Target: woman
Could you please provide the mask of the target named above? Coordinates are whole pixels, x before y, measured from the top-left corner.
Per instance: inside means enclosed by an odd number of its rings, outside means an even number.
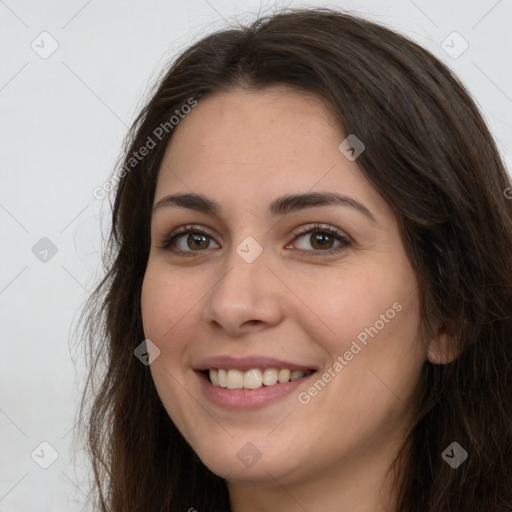
[[[511,367],[512,203],[505,195],[511,184],[488,129],[468,93],[446,67],[411,41],[374,23],[324,8],[290,11],[205,37],[177,58],[133,126],[117,181],[107,274],[91,300],[88,318],[91,334],[92,374],[100,359],[107,364],[90,410],[82,403],[101,510],[328,511],[512,511]],[[102,346],[94,344],[99,324],[105,332]]]

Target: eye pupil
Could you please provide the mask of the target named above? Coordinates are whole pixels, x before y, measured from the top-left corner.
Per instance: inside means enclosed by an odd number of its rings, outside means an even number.
[[[191,243],[187,244],[190,249],[194,250],[199,248],[199,249],[207,247],[208,245],[207,237],[205,235],[199,234],[198,233],[194,234],[193,233],[189,235],[187,242],[191,242],[191,239],[193,240],[192,244]],[[194,244],[197,244],[195,245],[191,245]]]
[[[318,244],[320,248],[325,248],[325,246],[332,242],[332,236],[321,232],[316,232],[318,233],[313,233],[311,236],[312,242],[312,246],[316,248],[315,245]]]

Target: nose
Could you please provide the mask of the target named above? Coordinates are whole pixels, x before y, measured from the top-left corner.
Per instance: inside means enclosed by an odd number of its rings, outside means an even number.
[[[211,291],[205,303],[202,315],[202,319],[215,329],[224,331],[227,336],[235,338],[247,333],[275,326],[283,320],[283,307],[285,300],[282,282],[276,276],[276,272],[270,268],[268,259],[264,250],[256,260],[250,263],[244,259],[233,249],[227,262],[224,272]]]

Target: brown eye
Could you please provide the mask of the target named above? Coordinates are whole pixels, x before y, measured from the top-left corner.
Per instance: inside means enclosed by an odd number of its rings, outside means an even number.
[[[186,241],[187,245],[191,250],[195,250],[207,248],[209,244],[207,235],[196,233],[192,233],[187,236]]]
[[[195,228],[188,228],[186,227],[173,233],[162,242],[161,248],[169,250],[173,252],[182,253],[199,252],[205,249],[210,249],[212,242],[216,244],[211,236],[201,229]]]
[[[332,235],[321,232],[315,232],[310,235],[310,242],[312,246],[316,249],[328,249],[332,248],[332,244],[336,241]]]
[[[294,243],[295,246],[299,245],[298,249],[305,252],[309,252],[313,255],[331,254],[342,250],[351,245],[349,239],[341,232],[329,226],[316,225],[296,234],[295,242],[296,241],[302,238],[305,240],[298,244]],[[312,246],[312,250],[308,248]]]

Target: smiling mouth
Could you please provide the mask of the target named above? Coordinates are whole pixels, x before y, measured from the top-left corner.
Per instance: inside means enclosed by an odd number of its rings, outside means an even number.
[[[201,372],[213,387],[224,388],[230,390],[253,390],[296,381],[310,376],[316,370],[292,370],[285,368],[256,368],[245,371],[234,369],[212,368]]]

